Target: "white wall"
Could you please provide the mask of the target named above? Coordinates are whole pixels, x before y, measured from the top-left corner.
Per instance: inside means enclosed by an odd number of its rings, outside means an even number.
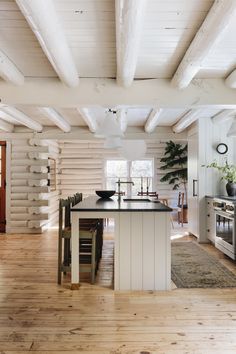
[[[8,154],[11,159],[8,172],[10,180],[10,187],[7,191],[7,197],[9,201],[8,208],[7,228],[7,233],[40,233],[51,224],[57,220],[57,208],[56,203],[58,202],[59,190],[55,192],[51,193],[47,183],[49,177],[47,168],[48,164],[48,157],[51,156],[57,158],[59,150],[55,143],[48,141],[36,141],[33,139],[13,139],[11,142],[11,152]]]
[[[103,148],[103,141],[98,139],[93,141],[61,142],[59,144],[61,150],[60,157],[60,175],[59,173],[61,196],[65,198],[77,192],[82,192],[84,196],[90,195],[94,195],[94,191],[104,188],[104,181],[103,177],[105,159],[122,158],[117,150],[108,150]],[[146,158],[154,158],[155,170],[155,186],[153,190],[158,192],[159,196],[166,196],[170,199],[170,204],[176,204],[176,197],[179,191],[173,191],[171,186],[167,183],[160,182],[160,178],[169,170],[164,171],[160,170],[160,159],[164,156],[165,142],[170,140],[168,135],[168,139],[155,140],[149,139],[146,140],[147,148]],[[175,140],[176,136],[173,133],[172,140]]]

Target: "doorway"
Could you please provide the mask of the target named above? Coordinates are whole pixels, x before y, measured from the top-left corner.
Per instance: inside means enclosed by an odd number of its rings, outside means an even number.
[[[6,229],[6,142],[2,141],[0,141],[0,231],[1,233],[5,233]]]

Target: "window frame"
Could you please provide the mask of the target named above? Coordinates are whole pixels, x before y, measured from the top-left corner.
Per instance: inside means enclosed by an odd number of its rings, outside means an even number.
[[[155,163],[155,159],[152,157],[142,158],[135,160],[127,160],[121,157],[108,157],[110,158],[105,158],[103,162],[103,188],[106,189],[107,187],[107,168],[107,161],[126,161],[127,163],[127,172],[128,174],[127,181],[131,181],[132,179],[131,174],[131,170],[132,162],[135,161],[142,161],[147,160],[152,162],[152,178],[152,186],[154,190],[156,188],[156,184]],[[131,195],[132,191],[132,186],[131,184],[127,184],[127,194],[130,195]]]

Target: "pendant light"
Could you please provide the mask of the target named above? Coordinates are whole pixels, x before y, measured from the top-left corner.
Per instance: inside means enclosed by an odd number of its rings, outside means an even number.
[[[116,111],[111,111],[113,110],[109,109],[104,119],[101,124],[95,132],[94,136],[98,138],[118,137],[120,138],[124,136],[124,135],[116,119]]]
[[[104,146],[105,149],[114,149],[121,148],[123,145],[123,143],[120,137],[116,137],[112,136],[114,137],[108,137],[105,139]]]

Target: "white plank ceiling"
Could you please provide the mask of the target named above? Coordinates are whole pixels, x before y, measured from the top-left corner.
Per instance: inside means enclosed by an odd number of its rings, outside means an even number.
[[[159,78],[171,79],[190,44],[207,15],[214,2],[213,0],[147,0],[135,75],[135,79]],[[54,0],[55,7],[78,70],[79,78],[116,78],[116,39],[115,0]],[[46,78],[57,77],[57,75],[28,24],[25,18],[14,0],[0,0],[0,48],[15,65],[26,78]],[[236,66],[236,43],[235,39],[236,27],[236,18],[228,28],[217,47],[212,49],[195,78],[225,78]],[[144,126],[147,119],[153,107],[131,107],[126,107],[128,126]],[[166,109],[162,111],[158,125],[172,126],[186,113],[187,109]],[[85,126],[86,124],[76,108],[61,108],[56,110],[72,126]],[[50,126],[54,124],[33,106],[16,106],[16,108],[44,126]],[[91,114],[98,123],[104,117],[105,111],[103,107],[99,112],[90,110]],[[206,109],[202,114],[211,116],[217,113],[221,109],[211,110]],[[13,117],[9,117],[8,121],[16,125],[20,124]]]

